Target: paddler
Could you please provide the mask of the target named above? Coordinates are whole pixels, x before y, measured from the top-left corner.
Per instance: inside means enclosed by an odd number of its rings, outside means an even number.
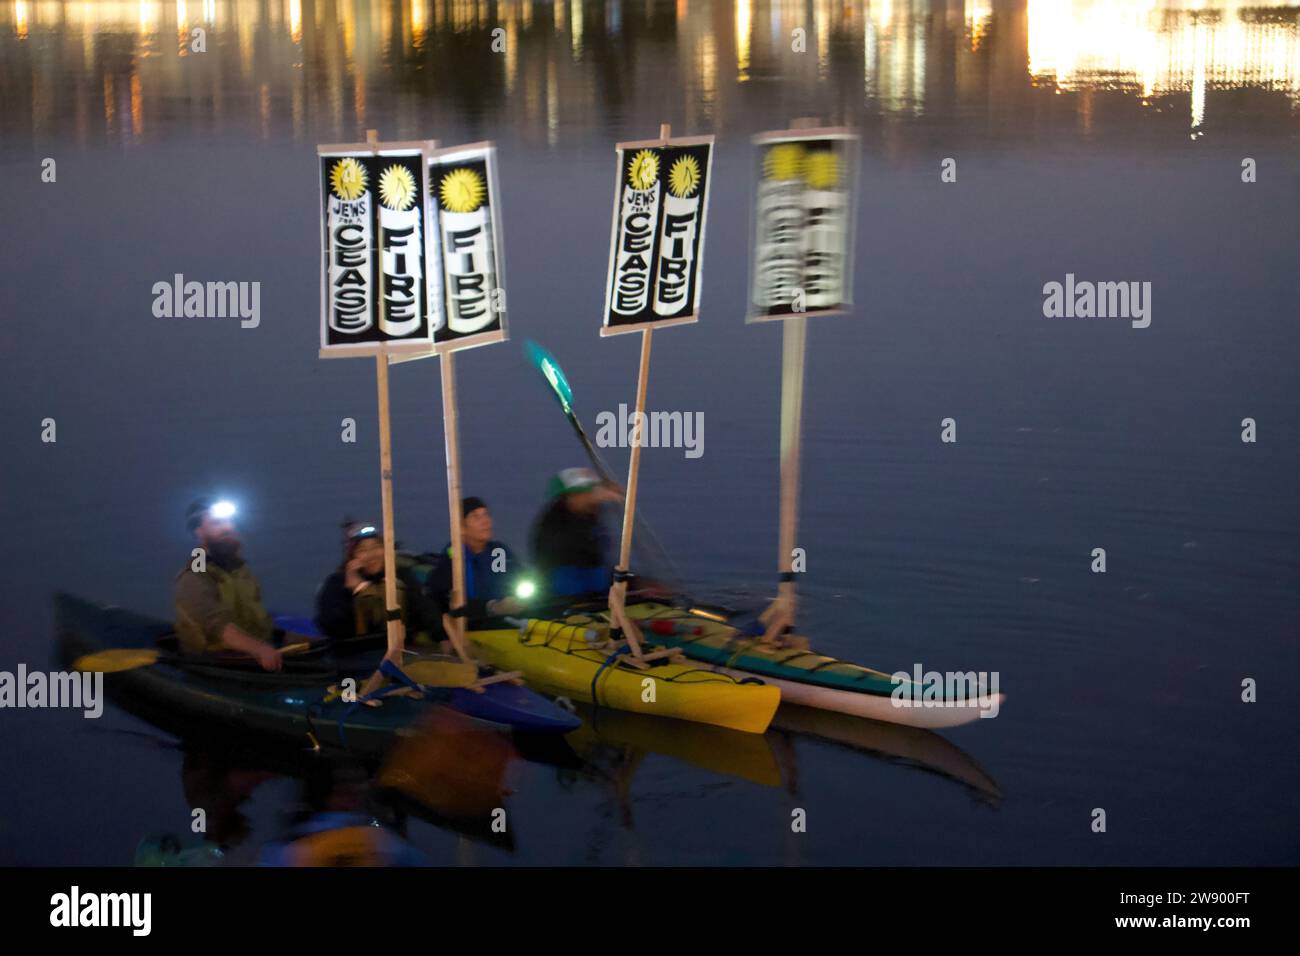
[[[386,624],[384,548],[382,535],[373,524],[351,523],[346,533],[344,560],[341,566],[326,578],[318,590],[316,606],[316,623],[324,634],[335,640],[383,633]],[[397,594],[408,639],[420,643],[439,640],[443,637],[439,613],[424,593],[419,583],[408,568],[399,566],[397,570]]]
[[[464,613],[470,621],[491,617],[518,614],[523,610],[526,601],[533,596],[535,588],[525,575],[525,570],[507,544],[493,537],[494,526],[491,513],[485,501],[476,495],[462,499],[462,535],[466,598]],[[453,584],[452,546],[449,542],[440,553],[433,557],[428,589],[433,599],[443,613],[450,613],[450,594]]]
[[[601,508],[606,504],[622,502],[622,491],[616,484],[602,480],[591,468],[568,468],[553,476],[548,485],[548,502],[534,523],[531,538],[533,561],[541,580],[541,588],[547,597],[607,592],[612,582],[612,568],[609,555],[610,537],[601,521]]]
[[[259,583],[241,556],[242,543],[233,522],[236,507],[229,502],[200,497],[187,508],[187,526],[202,550],[201,554],[192,555],[178,575],[175,584],[176,633],[182,649],[188,653],[197,654],[231,650],[250,655],[266,671],[279,671],[282,665],[281,652],[273,646],[274,628],[272,618],[261,603]]]

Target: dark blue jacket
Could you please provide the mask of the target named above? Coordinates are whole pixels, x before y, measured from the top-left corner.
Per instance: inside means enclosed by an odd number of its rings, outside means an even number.
[[[513,594],[515,584],[523,569],[510,549],[500,541],[490,540],[484,549],[476,555],[465,546],[465,583],[470,618],[486,616],[486,603]],[[444,613],[449,610],[449,598],[453,582],[452,553],[450,542],[435,558],[429,579],[430,596]],[[497,562],[496,553],[499,548],[504,552],[504,562]],[[503,570],[494,570],[493,563],[501,563]]]

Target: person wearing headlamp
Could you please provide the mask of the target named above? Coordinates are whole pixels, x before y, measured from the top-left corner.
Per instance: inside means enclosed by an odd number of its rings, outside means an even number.
[[[279,671],[282,665],[280,652],[274,645],[274,623],[261,601],[260,585],[241,555],[242,543],[234,524],[235,506],[227,501],[201,497],[187,508],[187,526],[201,549],[201,554],[192,555],[177,577],[174,591],[177,637],[182,649],[191,655],[231,650],[249,655],[266,671]]]
[[[317,595],[316,623],[324,634],[335,640],[382,633],[386,628],[385,575],[384,543],[381,533],[374,525],[351,522],[346,528],[343,564],[322,583]],[[399,565],[396,570],[398,603],[408,638],[416,643],[435,642],[443,637],[440,615],[409,569]]]

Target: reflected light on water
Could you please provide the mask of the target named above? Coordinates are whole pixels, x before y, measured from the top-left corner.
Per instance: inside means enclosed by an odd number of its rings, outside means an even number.
[[[736,0],[734,11],[734,23],[737,67],[737,80],[743,82],[749,80],[752,28],[752,3],[748,0]]]
[[[699,92],[700,101],[699,108],[703,119],[711,122],[715,119],[717,60],[716,42],[714,36],[710,33],[699,37],[696,46],[695,56],[696,74],[696,88]]]
[[[424,0],[411,0],[410,16],[409,20],[412,39],[413,50],[418,51],[423,49],[427,34],[427,13]]]
[[[1228,0],[1199,6],[1181,2],[1122,2],[1118,0],[1028,0],[1029,70],[1035,81],[1048,81],[1067,91],[1098,88],[1133,92],[1145,98],[1171,93],[1190,93],[1190,125],[1195,129],[1204,126],[1208,90],[1253,87],[1284,92],[1295,102],[1300,102],[1300,47],[1297,43],[1297,12],[1295,7]]]
[[[576,131],[594,131],[593,110],[609,125],[659,123],[665,104],[676,103],[686,124],[732,124],[735,112],[761,112],[772,107],[768,97],[740,93],[755,84],[780,83],[783,97],[798,97],[851,123],[876,114],[902,118],[955,111],[989,117],[993,135],[1011,135],[1025,113],[1090,134],[1119,122],[1160,122],[1172,134],[1181,118],[1194,136],[1245,111],[1272,127],[1294,125],[1300,117],[1300,0],[900,0],[741,0],[691,4],[686,0],[553,0],[372,0],[104,0],[98,2],[0,1],[0,49],[13,108],[0,124],[21,135],[67,124],[81,132],[109,90],[119,98],[102,106],[111,135],[168,135],[167,110],[184,101],[195,118],[225,127],[253,117],[249,133],[312,137],[314,125],[350,139],[374,123],[410,125],[431,106],[551,144]],[[1141,101],[1149,121],[1099,108],[1098,97]],[[42,56],[20,55],[20,42],[40,38]],[[206,53],[192,50],[193,29],[206,29]],[[492,51],[492,30],[505,30],[505,49]],[[1249,99],[1223,96],[1233,90],[1251,90]]]
[[[814,26],[816,35],[819,76],[825,76],[829,65],[829,57],[831,26],[831,13],[829,0],[818,0],[814,7]]]
[[[570,31],[572,55],[574,60],[581,60],[583,53],[583,40],[584,28],[583,5],[581,0],[570,0],[571,12],[570,21],[572,26]]]
[[[176,7],[176,19],[177,23],[176,32],[177,47],[179,55],[183,57],[188,55],[190,51],[189,40],[189,26],[186,3],[182,0],[177,0]]]
[[[518,48],[520,41],[518,23],[514,8],[512,6],[506,27],[505,48],[504,52],[506,63],[506,88],[508,93],[513,93],[516,88],[519,64],[518,57]]]
[[[990,29],[993,15],[991,0],[966,0],[964,7],[964,18],[969,46],[972,51],[979,50]]]

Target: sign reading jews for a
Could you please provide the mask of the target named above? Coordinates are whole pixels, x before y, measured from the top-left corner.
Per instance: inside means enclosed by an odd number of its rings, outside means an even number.
[[[435,317],[434,344],[462,348],[503,340],[506,336],[506,321],[502,246],[497,187],[495,149],[491,144],[478,144],[441,150],[430,157],[428,171],[430,190],[430,221],[434,223],[429,291]]]
[[[756,137],[759,169],[753,224],[748,320],[755,321],[849,311],[852,304],[853,238],[855,218],[856,138],[844,130],[770,132]]]
[[[377,144],[318,148],[322,188],[322,295],[321,348],[323,353],[361,354],[395,346],[430,347],[437,308],[429,300],[427,277],[426,177],[425,144]]]
[[[649,326],[696,321],[698,314],[713,136],[617,145],[618,169],[603,335]]]

